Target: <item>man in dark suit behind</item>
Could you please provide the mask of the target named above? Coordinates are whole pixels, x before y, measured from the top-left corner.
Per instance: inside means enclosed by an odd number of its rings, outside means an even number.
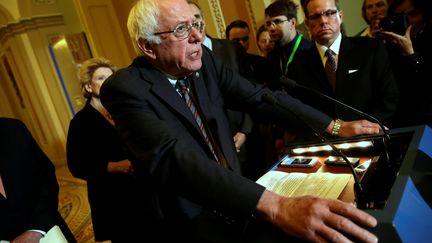
[[[270,223],[279,235],[283,232],[306,240],[315,241],[324,239],[337,241],[348,240],[344,235],[349,235],[361,241],[377,241],[376,237],[360,226],[372,227],[377,224],[374,218],[350,204],[339,201],[308,197],[292,198],[282,197],[241,176],[235,149],[224,109],[228,107],[261,114],[263,118],[277,120],[286,125],[299,126],[291,113],[263,102],[262,95],[271,93],[282,104],[311,123],[320,132],[332,132],[334,123],[331,118],[287,95],[254,85],[223,65],[214,57],[209,49],[202,46],[203,23],[193,16],[191,9],[185,0],[139,0],[131,9],[128,20],[128,28],[135,48],[140,54],[129,67],[119,70],[107,79],[101,89],[101,100],[114,119],[119,132],[135,158],[134,164],[145,193],[149,196],[149,210],[152,214],[149,218],[152,229],[146,237],[153,237],[160,242],[165,242],[174,236],[178,241],[197,242],[244,242],[249,240],[252,232],[248,226],[255,215],[262,224]],[[379,125],[365,121],[343,122],[339,135],[344,136],[366,133],[379,133]],[[334,226],[344,224],[343,233]],[[189,109],[193,103],[196,109]]]
[[[306,18],[305,22],[308,26],[315,43],[313,48],[301,51],[299,56],[290,67],[288,75],[302,85],[315,89],[373,116],[382,121],[386,126],[390,126],[396,107],[398,91],[390,65],[389,59],[382,41],[377,39],[356,37],[345,37],[340,30],[344,13],[340,9],[338,0],[311,0],[304,3],[303,7]],[[300,90],[290,90],[290,92],[306,103],[334,118],[353,120],[361,118],[358,114],[337,106],[332,103]],[[334,53],[337,69],[333,85],[325,70],[326,63],[329,59],[325,54],[327,50]]]
[[[272,130],[272,124],[264,123],[252,119],[249,114],[242,112],[228,109],[227,113],[230,123],[231,130],[234,135],[234,142],[237,149],[239,161],[241,165],[244,176],[254,180],[258,179],[272,165],[277,161],[277,155]],[[211,49],[215,57],[220,59],[224,65],[239,73],[245,78],[254,84],[268,84],[270,66],[269,62],[263,57],[251,54],[242,46],[240,42],[223,39],[217,39],[204,35],[203,45]],[[202,10],[194,0],[187,0],[191,7],[195,17],[204,21]],[[247,23],[244,22],[248,29]]]
[[[234,143],[237,150],[239,160],[242,165],[243,166],[247,161],[246,153],[247,151],[246,141],[248,137],[252,130],[253,124],[251,117],[247,113],[235,110],[227,109],[226,111],[229,119],[231,132],[232,132],[233,136]],[[237,44],[227,40],[213,38],[209,36],[205,36],[203,44],[210,49],[211,49],[214,56],[220,59],[224,65],[232,69],[233,71],[238,72],[240,71],[240,66],[242,54],[242,48]]]
[[[0,240],[16,241],[21,242],[38,242],[53,226],[58,225],[69,242],[76,242],[71,232],[58,211],[58,197],[59,187],[56,179],[54,167],[50,160],[41,150],[32,136],[23,123],[18,120],[6,118],[0,118],[0,199]]]

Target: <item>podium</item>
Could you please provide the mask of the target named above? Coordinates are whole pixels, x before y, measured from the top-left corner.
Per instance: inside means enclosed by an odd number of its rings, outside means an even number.
[[[391,192],[385,207],[381,209],[368,209],[363,210],[376,218],[378,222],[378,226],[371,230],[378,238],[380,242],[430,242],[428,238],[432,229],[432,210],[423,199],[417,190],[410,176],[403,175],[405,176],[398,176],[395,181]]]
[[[426,126],[422,126],[391,130],[390,137],[400,140],[394,144],[390,144],[391,153],[390,160],[392,155],[402,159],[401,163],[397,163],[394,171],[395,175],[395,180],[390,189],[389,195],[383,209],[366,209],[365,211],[377,218],[379,225],[371,231],[376,234],[381,242],[429,242],[428,238],[432,227],[432,211],[431,207],[432,203],[432,129]],[[378,171],[376,176],[381,176]]]
[[[345,139],[340,138],[329,140],[349,157],[371,158],[379,156],[377,161],[371,164],[365,173],[361,175],[361,183],[364,195],[368,203],[368,207],[363,210],[377,218],[378,226],[370,231],[376,234],[381,242],[424,242],[428,239],[432,226],[432,129],[427,126],[419,126],[394,129],[389,131],[390,141],[386,142],[382,136],[362,136]],[[327,148],[324,143],[318,144],[302,144],[290,146],[288,154],[295,156],[312,156],[323,157],[336,154]],[[349,173],[348,166],[344,172],[339,169],[335,169],[335,173]],[[385,159],[388,152],[389,160]],[[324,169],[324,171],[331,171],[331,169]]]

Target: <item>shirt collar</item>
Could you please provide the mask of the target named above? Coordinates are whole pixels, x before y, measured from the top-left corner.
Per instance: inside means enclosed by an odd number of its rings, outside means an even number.
[[[340,47],[342,36],[342,35],[340,32],[338,36],[335,40],[332,45],[328,48],[325,46],[321,45],[316,42],[315,43],[316,46],[321,57],[321,60],[326,60],[325,55],[326,50],[330,48],[335,54],[337,57],[339,54]]]
[[[212,44],[211,39],[206,36],[204,36],[204,39],[202,44],[211,50],[212,50]]]
[[[360,36],[365,37],[373,37],[371,33],[371,31],[370,26],[367,26],[360,35]]]
[[[172,79],[168,78],[169,82],[171,83],[174,88],[177,82],[177,79]]]

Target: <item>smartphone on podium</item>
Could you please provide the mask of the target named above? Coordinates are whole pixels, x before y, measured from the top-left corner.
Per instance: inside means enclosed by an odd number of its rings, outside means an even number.
[[[341,157],[337,156],[329,156],[324,162],[325,164],[330,165],[347,165],[346,161]],[[360,159],[359,158],[351,157],[347,157],[348,161],[354,166],[355,166],[359,163]]]
[[[317,162],[318,162],[318,158],[304,157],[289,157],[289,155],[286,155],[280,160],[279,165],[281,167],[294,167],[299,168],[297,167],[309,168],[314,167]]]

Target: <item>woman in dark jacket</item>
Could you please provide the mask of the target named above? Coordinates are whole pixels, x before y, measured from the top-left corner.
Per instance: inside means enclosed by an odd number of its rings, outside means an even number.
[[[88,195],[91,211],[94,232],[96,241],[110,240],[114,243],[119,242],[140,242],[139,232],[143,229],[142,220],[137,193],[136,179],[133,173],[133,168],[126,149],[115,129],[113,121],[101,103],[99,97],[99,91],[102,84],[113,72],[114,68],[108,60],[101,58],[94,58],[84,62],[80,70],[80,78],[82,91],[87,100],[84,108],[75,115],[70,124],[67,141],[67,160],[69,169],[74,176],[87,181]]]

